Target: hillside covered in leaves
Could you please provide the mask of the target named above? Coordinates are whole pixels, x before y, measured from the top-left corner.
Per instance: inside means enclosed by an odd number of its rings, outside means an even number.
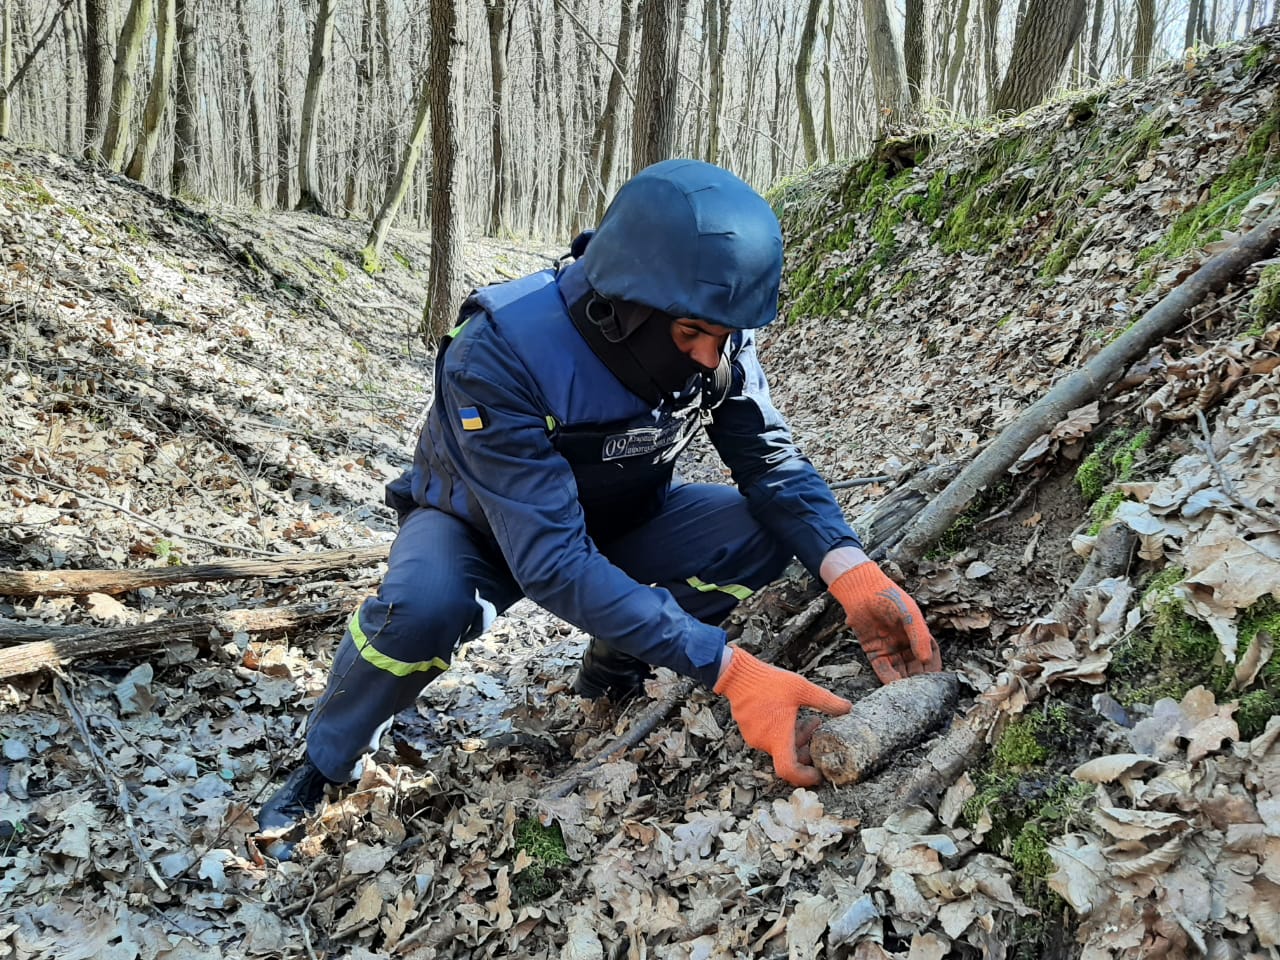
[[[378,582],[376,557],[321,574],[239,578],[116,591],[0,595],[0,660],[39,642],[149,636],[111,657],[99,646],[55,671],[5,673],[0,685],[0,956],[80,958],[288,957],[1010,957],[1267,956],[1280,940],[1280,661],[1271,658],[1280,620],[1280,263],[1262,261],[1189,313],[1183,326],[1041,437],[917,560],[899,569],[967,689],[956,722],[978,729],[986,750],[909,802],[902,792],[929,768],[947,731],[898,757],[867,783],[790,790],[742,742],[718,698],[696,691],[650,733],[563,791],[560,777],[631,729],[648,704],[588,705],[567,691],[586,637],[524,602],[464,650],[367,767],[359,786],[321,810],[292,863],[265,858],[254,841],[253,809],[297,758],[302,721],[321,688],[345,616]],[[61,157],[0,145],[0,518],[0,566],[16,572],[160,568],[387,544],[395,528],[379,490],[406,462],[430,392],[430,359],[414,335],[427,265],[424,238],[394,234],[384,273],[359,270],[360,225],[313,217],[194,209]],[[784,314],[762,343],[775,398],[814,464],[832,481],[882,479],[840,490],[850,518],[931,470],[968,461],[1062,378],[1104,350],[1219,250],[1275,211],[1280,181],[1280,34],[1273,33],[983,129],[938,130],[883,145],[875,157],[814,170],[770,191],[788,239]],[[876,686],[856,644],[829,609],[778,654],[782,663],[855,700]],[[773,589],[739,628],[743,643],[766,647],[813,595],[800,576]],[[557,253],[488,242],[470,247],[470,280],[491,283],[544,265]],[[724,476],[705,448],[684,466],[696,478]],[[1115,541],[1104,576],[1074,589]],[[669,674],[650,684],[655,698],[674,688]]]

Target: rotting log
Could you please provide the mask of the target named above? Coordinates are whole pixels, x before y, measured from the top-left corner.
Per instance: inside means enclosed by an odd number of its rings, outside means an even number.
[[[147,587],[158,588],[182,583],[301,576],[381,563],[388,556],[389,543],[375,546],[286,555],[277,560],[227,560],[188,566],[168,566],[141,568],[67,570],[39,570],[35,571],[0,569],[0,596],[24,597],[39,596],[79,596],[93,593],[118,594]]]
[[[165,645],[176,641],[207,642],[215,632],[228,637],[238,632],[266,635],[277,634],[337,619],[346,613],[348,607],[336,601],[321,603],[251,609],[230,610],[209,616],[158,620],[139,625],[84,632],[74,636],[31,642],[0,650],[0,680],[16,677],[59,666],[70,661],[90,656],[117,655]]]
[[[823,721],[814,733],[810,745],[813,763],[829,782],[839,785],[856,784],[893,760],[897,754],[915,745],[952,715],[959,696],[960,684],[954,672],[910,676],[876,689],[855,703],[850,713]]]
[[[1280,239],[1280,213],[1266,218],[1227,249],[1210,258],[1154,306],[1147,314],[1081,367],[1075,370],[1009,425],[922,511],[897,542],[886,542],[872,551],[872,557],[906,564],[918,560],[967,507],[978,493],[998,481],[1037,438],[1054,427],[1067,413],[1097,397],[1134,362],[1187,321],[1189,311],[1211,293],[1216,292],[1250,266],[1269,255]]]

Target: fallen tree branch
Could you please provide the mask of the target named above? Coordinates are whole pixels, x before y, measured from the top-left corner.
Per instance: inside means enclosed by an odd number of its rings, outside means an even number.
[[[0,680],[57,667],[70,661],[96,655],[118,655],[167,644],[173,641],[208,641],[214,631],[229,637],[235,633],[275,634],[342,617],[348,609],[343,603],[333,601],[306,605],[233,610],[206,617],[163,619],[140,625],[85,632],[69,637],[35,641],[0,650]]]
[[[169,566],[141,568],[78,570],[47,570],[33,571],[0,569],[0,596],[73,596],[94,593],[117,594],[148,587],[164,587],[182,583],[298,576],[377,564],[389,554],[389,543],[376,546],[286,555],[274,560],[229,560],[189,566]]]
[[[1011,424],[974,459],[947,488],[924,509],[898,541],[877,549],[872,556],[907,564],[918,559],[945,532],[979,492],[995,483],[1037,438],[1057,424],[1069,412],[1097,396],[1129,366],[1161,340],[1186,322],[1189,310],[1259,260],[1266,257],[1280,239],[1280,214],[1263,220],[1228,249],[1210,258],[1138,321],[1083,366],[1074,371]]]
[[[104,785],[112,795],[116,805],[123,817],[129,841],[140,864],[160,891],[168,890],[147,852],[143,847],[132,816],[132,801],[127,787],[121,778],[115,774],[109,762],[92,736],[82,711],[76,703],[69,689],[59,677],[54,679],[55,694],[68,712],[85,746],[94,767]]]

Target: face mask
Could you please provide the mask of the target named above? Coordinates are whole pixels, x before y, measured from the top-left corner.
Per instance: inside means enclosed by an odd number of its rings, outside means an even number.
[[[688,355],[680,351],[673,340],[671,328],[674,320],[664,313],[655,313],[623,342],[637,363],[662,393],[674,396],[683,393],[697,376],[710,371]]]

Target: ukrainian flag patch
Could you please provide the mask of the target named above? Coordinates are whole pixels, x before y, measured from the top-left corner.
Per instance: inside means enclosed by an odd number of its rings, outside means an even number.
[[[459,412],[462,428],[467,431],[474,431],[483,429],[487,424],[483,408],[477,405],[460,407]]]

